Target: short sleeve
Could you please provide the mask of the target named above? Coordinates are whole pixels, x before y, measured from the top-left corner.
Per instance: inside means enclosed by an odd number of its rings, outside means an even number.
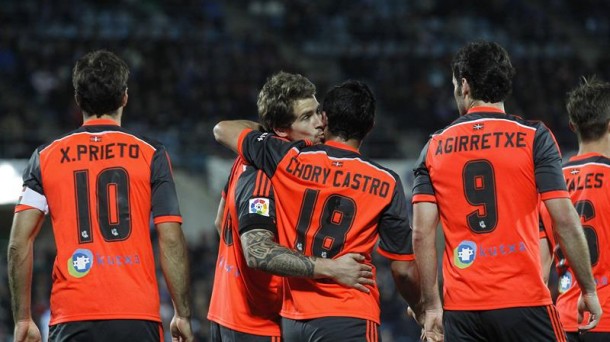
[[[414,176],[412,194],[412,203],[423,202],[436,202],[435,194],[427,165],[426,166],[426,161],[430,140],[422,150],[414,168],[413,171]]]
[[[378,247],[378,253],[392,260],[414,260],[412,241],[412,232],[409,221],[407,202],[402,184],[398,175],[394,175],[396,182],[391,201],[383,212],[379,221],[378,228],[380,239]]]
[[[182,222],[177,194],[173,177],[170,158],[164,146],[158,146],[154,154],[151,166],[151,181],[152,211],[154,223],[173,222]]]

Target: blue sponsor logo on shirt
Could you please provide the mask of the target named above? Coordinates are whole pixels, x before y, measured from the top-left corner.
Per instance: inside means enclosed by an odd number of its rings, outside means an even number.
[[[477,246],[473,241],[463,240],[454,251],[454,263],[459,269],[464,269],[472,265],[476,258],[477,250]]]
[[[76,249],[67,262],[68,273],[74,277],[81,278],[87,275],[91,269],[93,265],[93,259],[92,252],[87,249]]]

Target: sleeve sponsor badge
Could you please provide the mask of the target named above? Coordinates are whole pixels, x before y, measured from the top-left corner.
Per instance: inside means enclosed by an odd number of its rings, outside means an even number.
[[[249,213],[257,214],[260,215],[265,216],[269,216],[269,206],[270,206],[268,198],[254,198],[249,200]]]

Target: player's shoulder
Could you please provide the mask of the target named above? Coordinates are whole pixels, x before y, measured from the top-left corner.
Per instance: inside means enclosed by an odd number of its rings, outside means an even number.
[[[162,142],[157,139],[144,134],[137,133],[127,128],[121,127],[117,127],[117,131],[127,136],[131,139],[135,140],[150,146],[155,150],[166,150],[165,146]]]
[[[302,153],[313,152],[322,152],[326,158],[330,159],[334,167],[342,167],[344,162],[348,160],[352,160],[358,162],[358,166],[356,166],[356,172],[363,171],[367,168],[373,170],[373,172],[383,173],[393,178],[395,182],[399,182],[400,178],[395,171],[372,159],[355,151],[339,148],[324,144],[319,144],[317,145],[310,146],[301,150]]]
[[[566,169],[588,165],[595,165],[604,168],[610,167],[610,158],[597,154],[582,157],[580,156],[576,156],[571,158],[563,164],[563,168]]]
[[[373,167],[377,169],[390,175],[396,182],[400,181],[400,178],[398,174],[392,169],[388,167],[387,167],[380,163],[369,158],[362,158],[363,162],[367,163]]]
[[[36,151],[41,152],[51,147],[64,145],[79,144],[75,141],[83,141],[78,139],[84,135],[87,135],[90,142],[93,143],[103,143],[103,135],[107,133],[117,133],[124,137],[127,140],[131,140],[135,143],[143,144],[149,146],[154,150],[164,150],[165,146],[159,141],[142,134],[136,133],[120,126],[108,125],[94,125],[90,126],[82,126],[78,128],[60,135],[54,139],[39,146]]]

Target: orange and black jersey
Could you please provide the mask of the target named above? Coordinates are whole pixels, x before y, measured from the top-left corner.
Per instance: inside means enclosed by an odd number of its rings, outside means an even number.
[[[445,308],[449,310],[482,310],[551,304],[550,294],[542,280],[539,256],[539,201],[568,196],[561,171],[561,157],[552,133],[540,122],[527,121],[490,107],[476,107],[444,129],[432,135],[422,152],[414,170],[413,202],[437,202],[446,240],[443,264]],[[514,291],[521,287],[528,291]]]
[[[366,256],[366,263],[370,264],[373,249],[379,239],[378,253],[394,260],[413,260],[411,237],[406,200],[399,177],[392,171],[362,157],[357,150],[341,143],[333,142],[313,146],[307,141],[290,142],[267,133],[245,130],[239,137],[239,152],[247,161],[265,172],[270,178],[277,196],[276,206],[279,242],[306,255],[328,258],[335,258],[346,253],[360,253]],[[329,316],[355,317],[379,322],[379,293],[377,287],[373,286],[369,295],[326,280],[285,278],[284,301],[281,316],[298,320]]]
[[[600,154],[594,153],[588,153],[571,157],[568,162],[564,164],[563,173],[572,202],[580,216],[586,239],[588,243],[593,275],[596,283],[598,296],[604,312],[610,312],[610,287],[608,283],[610,276],[610,215],[610,193],[608,189],[610,178],[610,159]],[[559,249],[555,247],[548,211],[543,211],[542,219],[552,248],[557,251],[557,266],[559,277],[559,295],[556,304],[560,314],[561,321],[567,332],[578,332],[577,314],[577,302],[581,293],[572,270]],[[598,325],[591,332],[610,332],[610,317],[604,315]]]
[[[249,165],[239,156],[234,163],[224,193],[225,203],[218,256],[215,272],[214,283],[208,315],[208,319],[228,328],[244,333],[267,336],[280,336],[281,285],[282,279],[269,273],[249,268],[243,254],[240,238],[241,234],[252,229],[266,229],[275,232],[275,202],[271,182],[264,173]]]
[[[150,232],[151,212],[154,223],[182,222],[169,159],[163,144],[133,134],[117,125],[111,120],[96,119],[48,144],[41,146],[34,152],[24,173],[24,190],[15,211],[35,208],[50,213],[57,251],[53,273],[53,286],[51,296],[51,324],[74,321],[106,319],[139,319],[159,321],[159,298]]]

